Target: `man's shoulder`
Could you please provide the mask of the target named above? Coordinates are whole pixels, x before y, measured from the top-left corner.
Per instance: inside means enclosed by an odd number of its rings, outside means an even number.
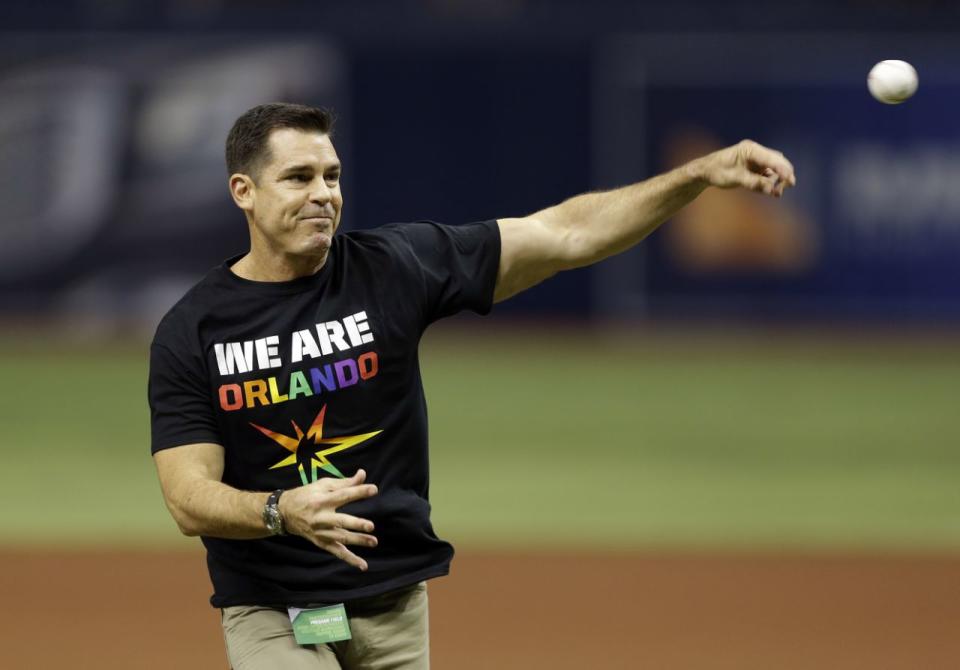
[[[392,250],[407,253],[423,245],[434,246],[440,242],[468,236],[487,236],[498,233],[495,219],[461,224],[447,224],[427,219],[422,219],[408,222],[395,222],[384,224],[376,228],[347,231],[342,234],[343,251],[348,252],[353,249],[365,247],[372,249]]]
[[[209,314],[213,303],[217,300],[217,295],[223,292],[219,280],[223,265],[219,265],[207,272],[203,277],[187,290],[179,300],[171,306],[161,319],[155,332],[153,343],[172,348],[183,335],[187,331],[195,330],[205,315]]]
[[[381,248],[389,248],[406,243],[409,228],[419,222],[408,223],[398,222],[390,222],[373,228],[357,229],[342,232],[338,237],[345,247],[358,246]]]
[[[335,262],[342,262],[349,259],[358,261],[361,266],[372,263],[383,269],[399,264],[406,265],[414,261],[413,243],[412,239],[416,237],[414,230],[420,222],[391,222],[372,228],[349,230],[337,235]]]

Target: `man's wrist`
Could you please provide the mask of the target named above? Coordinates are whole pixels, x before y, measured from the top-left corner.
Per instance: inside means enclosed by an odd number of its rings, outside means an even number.
[[[711,185],[706,162],[709,158],[706,156],[701,156],[686,163],[682,168],[684,176],[691,186],[697,187],[702,190]]]

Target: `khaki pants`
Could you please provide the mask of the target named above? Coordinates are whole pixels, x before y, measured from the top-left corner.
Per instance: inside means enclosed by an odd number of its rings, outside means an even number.
[[[222,621],[228,657],[234,670],[429,670],[428,608],[426,584],[422,582],[415,586],[375,597],[354,601],[346,605],[352,640],[319,645],[299,645],[295,640],[287,611],[283,609],[253,606],[228,607],[222,610]]]

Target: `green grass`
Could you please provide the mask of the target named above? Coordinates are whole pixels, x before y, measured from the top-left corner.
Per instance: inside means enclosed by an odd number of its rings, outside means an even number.
[[[956,413],[960,374],[960,349],[948,341],[827,339],[574,335],[504,329],[471,332],[443,330],[426,338],[422,359],[431,420],[433,517],[439,533],[465,546],[570,546],[578,548],[681,547],[960,548],[960,421]],[[149,453],[145,348],[129,344],[114,350],[17,341],[6,341],[0,349],[0,374],[4,387],[0,449],[0,535],[5,543],[183,544],[163,505]]]
[[[114,351],[49,343],[6,342],[0,359],[0,376],[4,384],[0,485],[0,533],[7,545],[15,541],[50,544],[107,542],[123,544],[143,544],[177,542],[177,529],[165,510],[149,452],[149,416],[145,398],[147,362],[145,348],[122,344]]]
[[[711,338],[555,338],[542,344],[493,337],[463,345],[441,340],[425,361],[425,378],[432,411],[433,498],[437,528],[463,543],[557,544],[573,542],[579,546],[771,546],[862,547],[960,546],[960,420],[956,415],[960,358],[950,345],[924,349],[895,341],[862,345],[848,339],[835,342],[790,338],[787,342],[715,339]]]

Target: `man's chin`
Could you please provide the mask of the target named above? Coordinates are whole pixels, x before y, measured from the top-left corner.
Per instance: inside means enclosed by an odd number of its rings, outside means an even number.
[[[311,254],[321,254],[325,256],[332,244],[332,234],[324,232],[315,232],[311,233],[305,245],[305,252]]]

